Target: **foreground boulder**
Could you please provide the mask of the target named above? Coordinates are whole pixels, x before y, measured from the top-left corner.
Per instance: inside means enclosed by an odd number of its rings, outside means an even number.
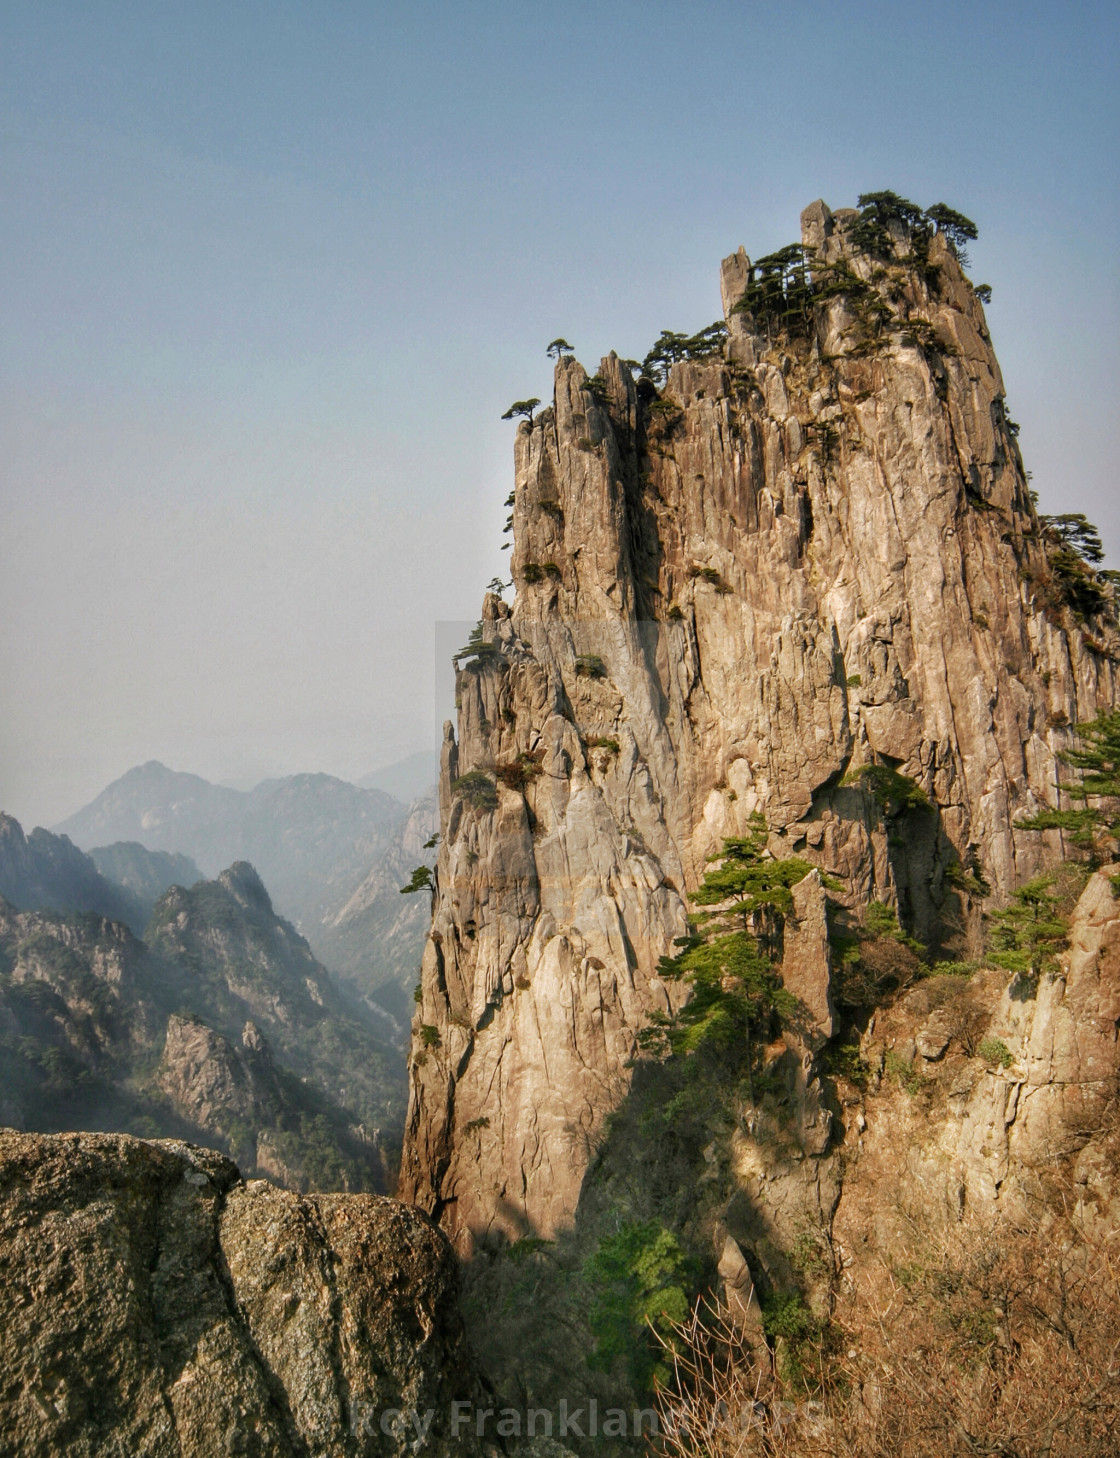
[[[417,1441],[408,1414],[428,1423],[426,1453],[445,1451],[452,1401],[473,1397],[473,1383],[458,1306],[458,1268],[446,1238],[418,1211],[390,1199],[366,1195],[297,1195],[260,1181],[244,1182],[232,1161],[191,1144],[109,1135],[34,1135],[0,1130],[0,1432],[6,1455],[198,1455],[354,1455],[402,1453]],[[456,1452],[472,1451],[468,1437],[454,1443]]]

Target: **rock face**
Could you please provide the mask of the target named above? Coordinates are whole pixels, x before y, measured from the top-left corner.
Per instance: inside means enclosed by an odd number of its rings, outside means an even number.
[[[940,235],[919,268],[899,236],[887,260],[862,253],[850,234],[854,216],[816,203],[802,217],[803,240],[848,282],[815,308],[802,338],[771,343],[763,323],[735,309],[750,274],[743,252],[724,261],[722,284],[729,336],[722,354],[674,364],[661,395],[610,355],[593,382],[573,358],[558,361],[553,406],[517,432],[513,509],[515,605],[486,596],[479,643],[457,672],[458,731],[446,726],[440,790],[442,841],[413,1051],[402,1188],[466,1244],[489,1230],[550,1232],[571,1217],[602,1121],[624,1091],[638,1028],[669,999],[655,968],[685,924],[686,899],[723,837],[744,833],[752,811],[766,816],[775,855],[800,854],[843,882],[841,898],[857,909],[875,898],[897,906],[904,925],[935,947],[955,922],[959,941],[975,934],[979,916],[954,865],[982,874],[999,896],[1060,853],[1055,839],[1014,830],[1015,816],[1054,803],[1067,726],[1115,703],[1117,634],[1104,620],[1081,627],[1057,597],[979,300]],[[814,987],[820,1030],[828,1025],[827,988]]]
[[[4,1452],[15,1458],[119,1454],[208,1458],[225,1453],[271,1456],[403,1454],[417,1438],[411,1427],[380,1422],[386,1409],[432,1411],[426,1452],[475,1451],[469,1433],[452,1444],[448,1435],[452,1401],[475,1396],[457,1303],[459,1274],[447,1241],[418,1211],[373,1195],[297,1196],[261,1182],[243,1183],[230,1160],[191,1145],[101,1135],[31,1136],[3,1130],[0,1139],[0,1421]]]
[[[1006,974],[980,972],[973,980],[932,979],[875,1020],[864,1038],[864,1053],[876,1073],[874,1090],[846,1101],[845,1174],[831,1233],[841,1259],[856,1281],[890,1253],[901,1211],[929,1225],[958,1225],[966,1215],[989,1221],[1006,1218],[1013,1229],[1037,1223],[1056,1173],[1068,1168],[1080,1217],[1114,1236],[1120,1222],[1116,1108],[1120,1093],[1120,906],[1112,887],[1115,865],[1092,876],[1072,915],[1068,949],[1057,972],[1043,975],[1036,990],[1008,984]]]

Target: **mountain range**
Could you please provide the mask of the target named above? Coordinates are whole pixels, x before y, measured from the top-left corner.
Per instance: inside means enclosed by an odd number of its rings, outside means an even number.
[[[387,1043],[384,1014],[379,1020],[343,994],[297,931],[274,911],[267,891],[252,865],[237,861],[213,880],[170,886],[157,895],[141,940],[118,914],[123,905],[133,919],[142,906],[141,893],[112,883],[68,840],[40,829],[27,838],[11,817],[3,817],[0,834],[0,1121],[26,1129],[102,1128],[143,1134],[200,1138],[232,1152],[246,1167],[295,1187],[384,1189],[403,1115],[404,1075],[401,1054]],[[147,892],[182,860],[127,847],[114,849],[113,859]]]
[[[304,774],[264,781],[249,791],[230,789],[152,761],[129,771],[53,830],[91,853],[94,863],[138,895],[145,875],[155,882],[212,876],[235,861],[246,860],[256,868],[280,912],[307,938],[317,956],[358,994],[390,1012],[399,1029],[406,1020],[426,928],[413,899],[404,903],[398,893],[436,826],[432,756],[419,753],[368,778],[407,792],[428,789],[410,805],[392,797],[384,788],[358,786],[324,774]],[[183,859],[174,871],[168,862],[129,864],[124,845]]]

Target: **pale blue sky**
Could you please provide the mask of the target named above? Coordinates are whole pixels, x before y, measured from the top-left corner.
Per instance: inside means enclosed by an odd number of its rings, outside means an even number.
[[[0,562],[0,805],[33,824],[61,818],[134,763],[152,757],[221,780],[316,768],[353,777],[412,750],[432,734],[435,621],[476,616],[483,585],[504,565],[500,529],[511,478],[511,429],[497,418],[513,398],[550,390],[544,343],[563,332],[590,366],[610,348],[640,356],[663,327],[694,330],[718,315],[718,260],[742,243],[755,257],[797,237],[799,209],[819,195],[838,207],[888,186],[925,205],[944,199],[980,224],[972,275],[995,289],[989,316],[1026,462],[1047,510],[1086,510],[1120,563],[1120,495],[1117,491],[1119,9],[1113,4],[564,3],[58,3],[0,4],[0,147],[3,161]]]

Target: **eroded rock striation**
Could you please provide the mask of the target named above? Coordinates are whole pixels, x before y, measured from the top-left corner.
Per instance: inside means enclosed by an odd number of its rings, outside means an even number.
[[[0,1130],[0,1430],[4,1452],[20,1458],[121,1454],[208,1458],[224,1453],[287,1455],[396,1455],[411,1451],[417,1436],[410,1425],[380,1421],[388,1409],[431,1413],[426,1452],[474,1452],[471,1434],[450,1441],[451,1403],[476,1395],[458,1310],[458,1271],[448,1240],[418,1211],[381,1197],[360,1195],[299,1196],[258,1180],[245,1184],[229,1159],[189,1144],[104,1135],[30,1135]]]
[[[762,317],[736,308],[752,275],[743,250],[724,261],[721,280],[728,335],[721,352],[673,364],[660,391],[611,354],[593,378],[571,357],[557,361],[553,405],[518,431],[512,518],[515,604],[487,595],[478,637],[458,663],[458,729],[446,726],[440,788],[442,839],[413,1049],[402,1190],[438,1217],[463,1245],[489,1231],[549,1233],[572,1217],[591,1152],[626,1086],[639,1028],[671,999],[656,966],[685,925],[687,898],[723,837],[744,834],[754,811],[766,816],[776,855],[797,853],[840,880],[848,905],[887,901],[927,944],[975,939],[979,915],[968,888],[984,878],[998,897],[1061,853],[1056,839],[1015,830],[1015,817],[1058,802],[1067,727],[1115,703],[1117,635],[1107,621],[1080,622],[1057,595],[980,301],[941,235],[917,258],[902,231],[876,257],[864,250],[853,213],[815,204],[801,218],[813,269],[832,271],[796,335],[771,336]],[[813,1045],[828,1035],[827,947],[820,899],[805,888],[786,953],[819,1017],[803,1052],[804,1134],[815,1156],[828,1147],[827,1113],[813,1102]]]

